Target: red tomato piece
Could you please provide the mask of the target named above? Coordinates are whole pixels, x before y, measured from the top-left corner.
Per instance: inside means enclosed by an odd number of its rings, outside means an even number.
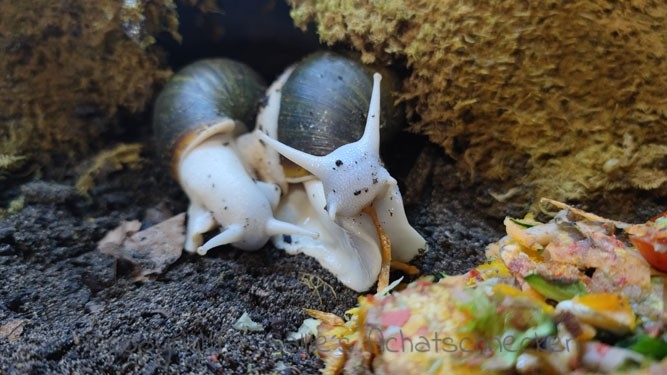
[[[633,244],[647,261],[650,264],[655,268],[663,272],[667,272],[667,252],[658,252],[654,249],[654,245],[652,241],[648,241],[644,238],[636,237],[630,237],[630,240]]]

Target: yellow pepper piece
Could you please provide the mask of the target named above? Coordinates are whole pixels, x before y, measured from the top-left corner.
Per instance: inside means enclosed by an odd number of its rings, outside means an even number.
[[[524,297],[534,301],[547,313],[551,314],[555,309],[550,305],[546,304],[543,297],[537,293],[533,293],[530,291],[523,291],[517,288],[507,284],[500,283],[493,286],[493,292],[503,294],[512,297]]]
[[[599,310],[624,312],[628,314],[634,314],[627,299],[621,295],[610,293],[596,293],[594,294],[580,295],[572,299],[595,310]]]
[[[481,273],[484,280],[497,277],[503,278],[507,278],[512,276],[509,270],[505,264],[501,259],[495,259],[493,260],[482,264],[477,267],[477,270]]]
[[[595,327],[607,330],[617,334],[624,334],[630,332],[635,329],[636,323],[636,317],[628,301],[625,297],[616,294],[608,293],[599,293],[577,296],[570,300],[563,301],[558,304],[556,311],[568,311],[572,313],[583,322],[591,325]]]

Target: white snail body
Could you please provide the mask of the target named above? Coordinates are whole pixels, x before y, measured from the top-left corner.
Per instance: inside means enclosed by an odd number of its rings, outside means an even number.
[[[289,100],[291,79],[312,79],[312,75],[300,72],[298,66],[282,75],[268,90],[268,105],[260,111],[254,136],[263,141],[268,147],[263,157],[275,164],[278,158],[272,149],[312,174],[272,179],[275,183],[293,182],[287,195],[279,206],[275,216],[319,233],[321,237],[314,239],[298,235],[273,237],[274,244],[292,253],[301,252],[314,257],[327,269],[333,273],[347,286],[358,291],[367,290],[377,281],[381,266],[380,241],[375,226],[370,217],[361,211],[370,205],[376,210],[379,221],[391,242],[392,258],[404,262],[410,261],[421,249],[426,249],[426,242],[407,221],[400,192],[395,180],[384,167],[380,158],[380,74],[374,74],[365,127],[357,122],[360,116],[352,114],[342,116],[351,124],[328,123],[329,110],[325,108],[320,112],[309,107],[307,103],[303,104],[303,111],[308,115],[299,115],[306,122],[298,125],[300,130],[313,133],[318,140],[317,155],[288,146],[278,140],[281,127],[290,126],[290,121],[281,121],[282,104]],[[326,81],[326,75],[333,75],[333,81],[343,81],[343,91],[350,85],[360,86],[369,74],[359,70],[359,64],[329,53],[305,59],[308,64],[331,64],[314,75]],[[319,145],[328,139],[326,133],[317,127],[320,120],[328,130],[345,136],[346,130],[337,126],[348,126],[362,136],[328,149]],[[331,95],[333,89],[312,81],[312,97]],[[348,111],[349,105],[343,104],[343,111]]]
[[[384,135],[390,133],[385,109],[380,107],[380,74],[372,74],[358,63],[334,54],[325,53],[311,56],[288,70],[268,89],[266,103],[257,116],[255,131],[241,135],[245,124],[252,120],[264,91],[261,80],[248,66],[225,59],[204,60],[187,67],[173,77],[157,99],[153,125],[162,154],[170,158],[173,173],[190,199],[185,249],[203,254],[215,247],[227,244],[246,250],[259,249],[271,238],[276,246],[290,253],[304,253],[314,257],[346,285],[357,291],[368,290],[389,267],[386,256],[405,263],[427,246],[425,240],[408,224],[397,182],[384,167],[380,158],[380,128]],[[219,233],[204,242],[204,234],[218,227]],[[296,164],[284,167],[279,153]],[[391,243],[391,251],[386,246],[382,230]]]
[[[273,235],[284,234],[317,237],[317,233],[274,218],[273,209],[277,206],[281,192],[277,185],[258,181],[237,153],[236,138],[248,122],[252,121],[264,89],[261,79],[248,67],[240,63],[225,59],[210,59],[200,61],[185,68],[172,77],[158,97],[154,112],[154,131],[163,155],[171,161],[172,172],[190,199],[185,247],[187,251],[204,254],[213,247],[229,244],[239,249],[254,250],[261,248]],[[219,233],[204,243],[204,234],[217,227],[221,229]]]

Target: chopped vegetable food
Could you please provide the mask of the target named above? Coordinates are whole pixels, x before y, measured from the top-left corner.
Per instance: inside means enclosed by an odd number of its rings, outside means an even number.
[[[532,218],[506,219],[507,236],[487,248],[487,262],[463,275],[449,276],[436,282],[431,278],[422,278],[399,290],[360,297],[358,307],[348,310],[345,317],[311,310],[309,314],[323,323],[318,326],[318,353],[326,360],[325,374],[351,373],[452,374],[529,374],[609,373],[631,370],[641,373],[667,373],[667,360],[657,363],[667,357],[667,317],[663,295],[665,283],[664,275],[650,267],[660,268],[661,263],[644,254],[638,243],[648,243],[655,258],[667,253],[667,216],[642,224],[629,224],[606,219],[554,201],[546,201],[562,210],[549,223],[539,223]]]

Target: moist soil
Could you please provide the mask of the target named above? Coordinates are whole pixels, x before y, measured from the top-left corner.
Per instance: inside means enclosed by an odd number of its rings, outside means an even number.
[[[355,305],[359,294],[347,289],[313,259],[303,255],[291,256],[269,245],[253,253],[222,247],[204,256],[185,254],[157,277],[139,282],[133,281],[130,265],[97,251],[97,241],[124,220],[141,220],[145,228],[186,209],[188,200],[154,156],[149,133],[141,141],[147,145],[143,156],[147,159],[141,169],[125,169],[99,177],[87,198],[75,192],[73,178],[53,179],[5,180],[1,195],[4,207],[13,197],[24,196],[25,208],[0,220],[0,327],[17,321],[22,323],[10,337],[0,338],[0,374],[85,374],[89,373],[156,374],[316,374],[324,366],[309,343],[286,341],[287,332],[296,331],[306,317],[303,308],[316,309],[340,315]],[[503,193],[504,186],[471,179],[469,174],[459,171],[441,151],[417,138],[395,149],[387,167],[398,178],[406,201],[409,220],[428,240],[428,250],[412,262],[425,275],[447,275],[463,273],[483,261],[485,246],[503,237],[503,217],[525,215],[526,204],[496,201],[490,193]],[[580,207],[620,220],[643,221],[660,212],[665,202],[645,194],[623,192],[606,195]],[[246,332],[233,329],[233,324],[245,311],[264,331]],[[394,271],[392,280],[403,275]]]

